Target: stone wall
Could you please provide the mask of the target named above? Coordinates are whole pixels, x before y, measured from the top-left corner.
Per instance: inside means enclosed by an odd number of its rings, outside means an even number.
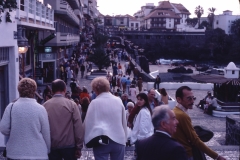
[[[239,115],[230,115],[226,117],[226,145],[240,145],[240,119]]]

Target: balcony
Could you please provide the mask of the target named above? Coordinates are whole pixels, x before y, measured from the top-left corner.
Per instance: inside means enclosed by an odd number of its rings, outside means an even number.
[[[19,9],[17,9],[16,17],[18,20],[18,25],[23,25],[28,27],[44,29],[53,30],[55,30],[54,25],[54,10],[50,9],[52,7],[48,5],[48,6],[43,5],[42,3],[34,0],[24,0],[20,5]]]
[[[75,14],[73,10],[69,4],[67,4],[69,3],[63,0],[58,1],[56,2],[60,4],[58,5],[57,6],[57,7],[55,11],[55,13],[60,15],[62,18],[63,19],[69,23],[75,26],[79,26],[80,21],[78,17]]]
[[[56,35],[57,36],[46,44],[49,46],[65,46],[77,44],[80,40],[80,36],[78,34],[74,34],[64,33],[57,32]]]
[[[83,8],[83,13],[86,18],[91,19],[92,16],[91,15],[89,8]]]
[[[79,9],[80,4],[78,0],[67,0],[69,4],[72,8],[73,9]]]

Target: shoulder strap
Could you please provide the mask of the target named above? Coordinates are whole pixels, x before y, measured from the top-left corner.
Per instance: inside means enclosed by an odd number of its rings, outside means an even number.
[[[12,118],[11,114],[13,106],[13,104],[16,102],[13,102],[11,106],[10,113],[10,130],[11,128],[11,124]]]

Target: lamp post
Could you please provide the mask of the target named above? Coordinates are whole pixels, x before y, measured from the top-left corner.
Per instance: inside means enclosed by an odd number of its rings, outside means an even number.
[[[25,47],[18,47],[18,51],[20,55],[21,53],[22,57],[22,65],[21,63],[22,67],[22,75],[24,79],[25,75],[25,54],[28,50],[28,46],[23,46]]]
[[[22,69],[22,76],[25,77],[25,54],[28,50],[28,40],[25,36],[25,28],[21,26],[18,26],[17,30],[18,29],[17,37],[18,36],[17,38],[18,42],[18,51],[20,55],[21,53],[22,57],[22,65],[21,63],[22,67],[21,65]]]

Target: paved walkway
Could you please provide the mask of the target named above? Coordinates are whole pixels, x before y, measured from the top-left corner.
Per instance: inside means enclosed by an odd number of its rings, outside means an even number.
[[[206,127],[214,132],[214,137],[208,142],[205,144],[208,146],[218,153],[219,154],[223,156],[229,160],[239,160],[240,158],[239,153],[240,155],[240,150],[239,146],[229,146],[225,145],[226,122],[226,118],[221,118],[213,117],[205,114],[204,115],[202,110],[196,107],[193,108],[193,109],[189,111],[189,114],[192,120],[193,125],[201,125]],[[82,152],[82,156],[79,160],[94,160],[93,153],[91,149],[88,149],[84,148]],[[159,72],[166,72],[169,67],[170,69],[170,66],[164,65],[156,66],[158,65],[151,65],[150,68],[150,72],[154,71],[159,70]],[[135,159],[133,153],[134,147],[126,147],[125,158],[125,160],[133,160]],[[90,85],[91,81],[84,78],[82,80],[79,75],[78,79],[80,87],[86,86],[87,89],[88,87],[88,91],[92,91]],[[196,103],[198,103],[200,99],[201,99],[206,96],[207,91],[195,90],[193,90],[194,95],[197,97]],[[167,92],[171,97],[175,97],[175,90],[167,90]],[[39,86],[38,88],[42,90],[42,92],[45,87],[46,86]],[[143,83],[144,87],[146,88],[146,83]],[[71,91],[69,85],[67,90]],[[5,159],[0,156],[0,160]],[[167,77],[163,77],[164,78],[167,82]],[[208,157],[207,157],[208,160],[212,159]],[[109,66],[109,70],[111,71],[111,69]],[[148,160],[151,160],[150,156]],[[122,61],[122,67],[123,65],[124,61],[123,63]]]

